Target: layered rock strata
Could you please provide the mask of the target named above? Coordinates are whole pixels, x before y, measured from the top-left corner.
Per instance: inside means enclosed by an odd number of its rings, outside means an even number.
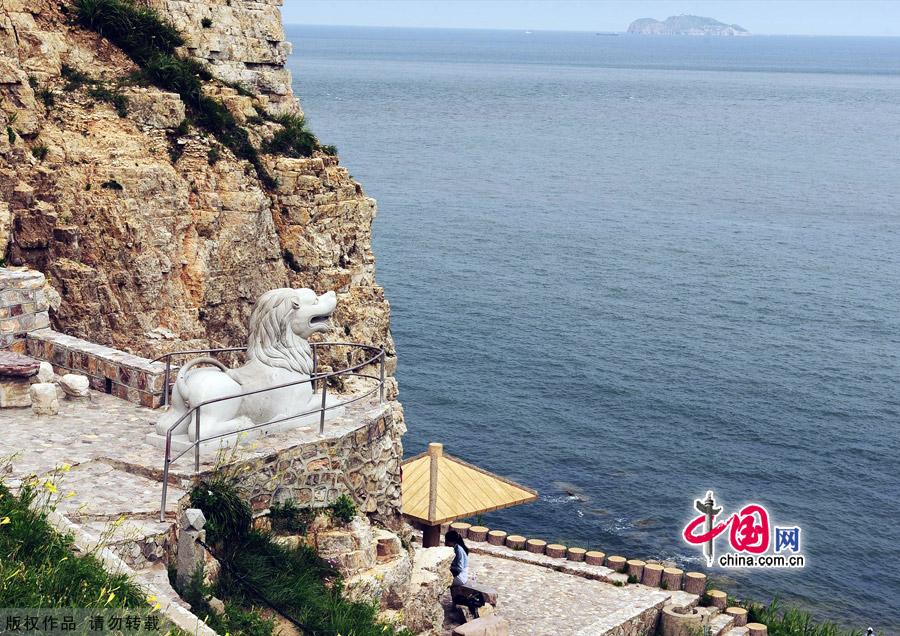
[[[243,344],[251,305],[262,292],[281,286],[308,286],[320,292],[333,288],[339,295],[335,339],[385,345],[393,361],[388,304],[375,280],[370,237],[376,206],[335,157],[321,155],[305,158],[262,156],[278,186],[267,189],[247,162],[238,160],[210,134],[190,125],[180,125],[187,114],[179,96],[153,87],[130,85],[128,79],[137,69],[131,60],[99,35],[73,25],[56,0],[3,0],[0,10],[0,246],[7,262],[41,270],[62,296],[62,303],[50,316],[57,331],[150,357],[174,349]],[[278,0],[152,0],[153,5],[176,24],[188,40],[182,53],[202,60],[217,78],[204,89],[225,104],[258,145],[274,128],[260,117],[301,112],[284,65],[290,50],[280,22]],[[63,77],[64,69],[70,78],[73,70],[107,86],[120,86],[128,105],[125,113]],[[347,362],[337,359],[323,361],[326,367]]]

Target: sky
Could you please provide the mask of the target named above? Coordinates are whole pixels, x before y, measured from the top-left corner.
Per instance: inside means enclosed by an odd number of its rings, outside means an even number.
[[[836,35],[900,36],[900,0],[285,0],[282,10],[285,23],[302,24],[422,27],[549,30],[602,31],[624,31],[632,20],[644,17],[660,19],[684,13],[711,17],[723,22],[738,24],[756,34]]]

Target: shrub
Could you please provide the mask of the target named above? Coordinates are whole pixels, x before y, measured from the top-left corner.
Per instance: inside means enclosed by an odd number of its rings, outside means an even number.
[[[204,29],[208,29],[212,27],[213,23],[212,19],[208,17],[204,17],[201,21],[201,25]]]
[[[101,187],[105,189],[117,191],[121,191],[124,189],[122,185],[114,179],[110,179],[102,183]]]
[[[637,577],[634,575],[629,575],[627,581],[628,584],[634,584],[638,583]]]
[[[748,602],[741,603],[748,611],[748,621],[761,623],[767,625],[769,636],[862,636],[862,630],[846,630],[831,622],[815,623],[810,613],[794,608],[788,608],[782,609],[779,601],[776,597],[770,604],[766,605],[758,603]]]
[[[55,103],[55,95],[51,89],[45,87],[37,91],[37,97],[42,101],[46,108],[51,108]]]
[[[221,149],[217,146],[212,146],[209,150],[207,154],[208,161],[209,165],[215,165],[221,158]]]
[[[65,88],[68,91],[75,90],[85,85],[95,83],[87,74],[81,72],[66,64],[63,64],[61,68],[61,74],[63,78],[67,80]]]
[[[347,523],[353,519],[357,512],[357,507],[353,500],[344,493],[339,498],[330,505],[328,509],[331,515],[341,521]]]
[[[6,129],[7,136],[10,144],[14,144],[17,139],[17,135],[12,126],[7,126]]]
[[[315,512],[310,508],[299,509],[293,501],[289,500],[283,504],[275,504],[270,507],[270,518],[273,532],[280,533],[305,534],[310,524],[315,516]]]
[[[217,479],[207,482],[200,482],[190,492],[191,506],[202,510],[207,520],[205,527],[208,541],[212,544],[235,544],[245,537],[250,530],[252,519],[252,514],[248,504],[241,498],[233,484],[223,479]]]
[[[271,154],[277,154],[294,157],[309,157],[319,147],[319,143],[314,134],[307,129],[305,119],[301,116],[285,114],[273,120],[283,127],[274,134],[272,138],[266,141],[263,146],[264,151]]]
[[[93,99],[112,104],[120,117],[126,117],[128,109],[128,99],[123,93],[118,90],[114,90],[102,85],[96,86],[90,89],[89,94]]]
[[[43,161],[46,157],[48,153],[48,147],[42,144],[38,144],[31,148],[31,152],[34,157],[40,161]]]
[[[374,603],[352,602],[343,598],[343,584],[334,569],[318,557],[313,549],[302,545],[291,549],[275,543],[264,533],[252,531],[238,549],[231,551],[230,567],[223,568],[219,578],[218,591],[221,595],[240,605],[249,605],[260,595],[279,608],[282,613],[304,624],[310,634],[352,634],[356,636],[411,636],[408,631],[396,629],[377,623],[378,606]]]

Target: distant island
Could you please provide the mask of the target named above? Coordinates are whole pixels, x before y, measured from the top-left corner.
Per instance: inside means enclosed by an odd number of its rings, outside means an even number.
[[[651,35],[679,35],[702,36],[747,36],[751,33],[737,24],[726,24],[711,18],[691,15],[670,16],[664,21],[660,21],[650,18],[644,18],[633,21],[628,27],[628,34]]]

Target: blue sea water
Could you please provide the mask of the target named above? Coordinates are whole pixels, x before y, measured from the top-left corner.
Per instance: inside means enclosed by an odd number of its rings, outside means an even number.
[[[342,160],[381,206],[374,233],[379,278],[392,304],[401,391],[410,431],[404,441],[409,455],[442,440],[447,452],[540,490],[540,502],[485,516],[487,525],[633,557],[665,557],[702,570],[700,553],[680,539],[681,527],[694,516],[693,500],[712,488],[728,512],[749,501],[765,504],[778,524],[799,524],[808,566],[799,571],[713,571],[730,593],[762,600],[777,596],[847,625],[900,633],[900,391],[900,39],[779,37],[720,39],[616,37],[577,33],[383,29],[289,26],[295,89],[319,138],[340,148]]]

